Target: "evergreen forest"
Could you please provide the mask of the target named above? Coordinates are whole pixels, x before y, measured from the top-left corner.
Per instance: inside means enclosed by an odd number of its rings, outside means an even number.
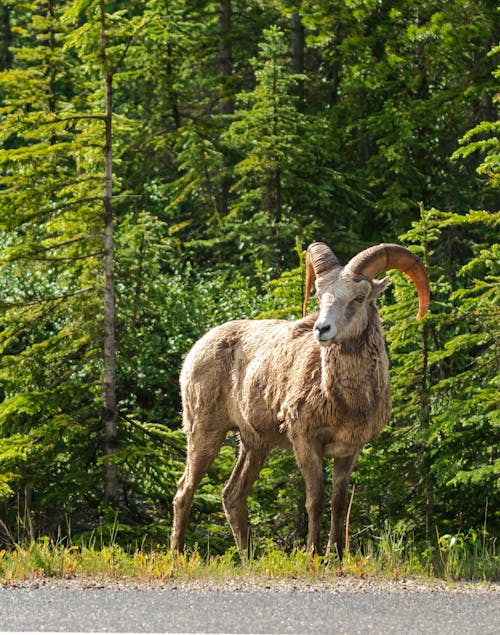
[[[37,536],[88,537],[98,531],[124,544],[169,545],[173,493],[183,467],[185,443],[181,425],[178,371],[189,348],[208,328],[237,317],[299,319],[304,293],[304,249],[313,239],[327,241],[343,264],[363,248],[385,241],[405,245],[424,260],[432,283],[430,313],[416,323],[417,297],[410,279],[395,272],[380,304],[391,364],[393,415],[383,434],[364,449],[352,477],[351,541],[361,540],[389,526],[412,532],[423,545],[443,535],[494,539],[500,528],[499,374],[500,300],[499,188],[500,184],[500,18],[497,1],[482,0],[0,0],[0,547]],[[265,466],[248,502],[256,546],[272,541],[287,550],[302,543],[306,532],[303,484],[291,454],[275,452]],[[230,436],[196,495],[187,543],[222,553],[233,544],[219,497],[234,463],[237,441]],[[324,463],[327,484],[332,465]]]

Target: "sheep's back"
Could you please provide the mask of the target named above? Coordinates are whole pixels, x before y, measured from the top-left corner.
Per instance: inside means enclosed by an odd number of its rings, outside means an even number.
[[[368,329],[359,340],[342,349],[338,347],[320,348],[311,334],[316,315],[312,315],[298,321],[272,320],[241,320],[226,323],[211,330],[196,343],[186,358],[181,374],[181,387],[184,409],[184,427],[186,431],[194,422],[203,420],[203,425],[239,430],[248,444],[287,445],[298,434],[317,435],[324,446],[338,441],[357,448],[379,434],[390,414],[390,396],[387,358],[381,325],[376,314],[372,318]]]
[[[202,413],[220,418],[225,412],[228,422],[228,428],[238,429],[244,434],[271,434],[275,438],[270,443],[280,443],[279,418],[281,407],[297,369],[303,365],[303,361],[313,355],[319,368],[320,352],[312,337],[314,317],[298,321],[274,320],[239,320],[226,323],[211,330],[195,344],[186,358],[181,373],[181,389],[184,408],[188,417]]]

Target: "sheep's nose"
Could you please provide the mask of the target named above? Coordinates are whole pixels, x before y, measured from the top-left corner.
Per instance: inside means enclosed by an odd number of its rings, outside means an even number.
[[[315,326],[315,329],[316,335],[318,339],[323,339],[323,335],[329,332],[330,330],[330,326],[331,325],[327,324],[322,326],[320,325]]]

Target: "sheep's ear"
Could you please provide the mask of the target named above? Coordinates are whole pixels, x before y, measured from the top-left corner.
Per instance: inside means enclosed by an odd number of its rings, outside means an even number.
[[[390,281],[390,277],[387,276],[382,279],[378,280],[379,279],[374,279],[370,282],[372,282],[372,290],[370,293],[370,300],[375,300],[380,294],[384,292]]]

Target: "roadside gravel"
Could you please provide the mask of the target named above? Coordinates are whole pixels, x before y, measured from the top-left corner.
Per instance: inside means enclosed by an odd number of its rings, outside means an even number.
[[[396,579],[384,578],[380,576],[360,578],[340,575],[334,577],[313,579],[305,578],[272,578],[249,576],[241,576],[234,578],[205,578],[156,580],[139,580],[120,578],[115,579],[107,578],[78,576],[72,577],[42,577],[24,580],[0,581],[0,588],[12,588],[35,589],[39,588],[68,589],[111,589],[138,590],[229,591],[267,591],[288,593],[294,591],[314,593],[327,591],[331,593],[358,592],[375,593],[380,592],[403,593],[473,593],[500,594],[500,584],[491,582],[449,582],[437,579],[408,578]]]

